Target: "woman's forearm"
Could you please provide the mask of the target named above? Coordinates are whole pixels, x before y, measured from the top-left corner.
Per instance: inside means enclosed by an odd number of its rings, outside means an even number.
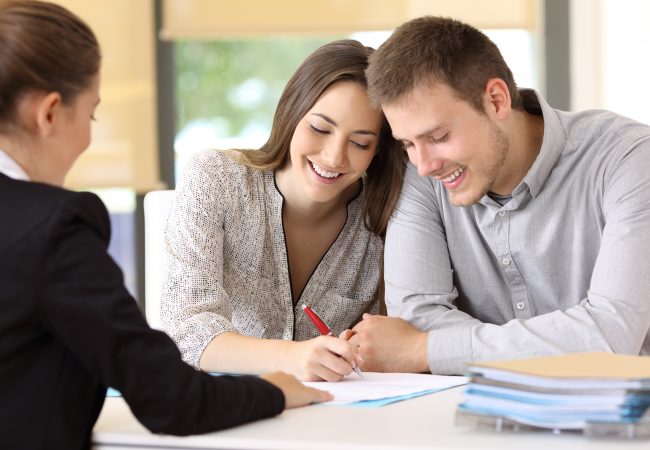
[[[224,332],[212,340],[203,352],[200,361],[200,368],[205,371],[215,372],[257,374],[280,370],[291,374],[304,381],[338,381],[351,372],[356,365],[355,358],[356,350],[347,340],[329,336],[321,336],[310,340],[297,342],[274,339],[262,339],[245,336],[232,332]]]
[[[223,332],[210,342],[203,352],[200,359],[200,368],[205,371],[213,372],[259,374],[271,371],[282,370],[290,373],[294,372],[287,362],[290,358],[291,349],[297,344],[297,342],[274,339],[263,339],[246,336],[232,332]]]

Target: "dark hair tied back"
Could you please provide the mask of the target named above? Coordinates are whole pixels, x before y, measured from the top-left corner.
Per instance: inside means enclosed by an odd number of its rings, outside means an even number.
[[[70,104],[79,92],[89,86],[93,77],[99,70],[101,56],[97,39],[87,24],[74,14],[62,7],[51,3],[29,0],[24,1],[9,1],[0,3],[0,128],[14,123],[16,103],[20,96],[33,91],[59,92],[64,103]]]

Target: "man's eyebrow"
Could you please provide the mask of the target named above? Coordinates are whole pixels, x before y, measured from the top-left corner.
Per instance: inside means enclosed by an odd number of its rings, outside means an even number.
[[[444,126],[442,125],[437,125],[428,129],[423,132],[419,133],[416,137],[417,138],[421,138],[429,135],[434,133]]]
[[[312,115],[315,115],[319,117],[336,127],[338,127],[338,124],[333,119],[326,115],[321,113],[312,113]],[[377,133],[374,132],[370,130],[366,130],[360,129],[361,130],[356,130],[352,131],[352,134],[356,134],[369,135],[377,136]]]
[[[419,139],[434,133],[440,129],[445,125],[436,125],[422,132],[415,136],[415,139]],[[408,140],[403,138],[402,138],[394,134],[393,135],[394,140],[402,141],[403,142]]]

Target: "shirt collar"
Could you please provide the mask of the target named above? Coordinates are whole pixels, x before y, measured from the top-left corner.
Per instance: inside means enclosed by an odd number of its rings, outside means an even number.
[[[538,94],[534,90],[522,89],[521,93],[524,100],[524,106],[526,110],[534,114],[539,113],[540,109],[544,119],[544,130],[542,144],[538,155],[522,182],[527,185],[533,198],[537,196],[559,158],[566,143],[566,134],[557,112]],[[513,193],[519,190],[519,186]]]
[[[13,179],[23,181],[30,181],[29,177],[22,167],[10,156],[7,153],[0,149],[0,173],[1,173]]]

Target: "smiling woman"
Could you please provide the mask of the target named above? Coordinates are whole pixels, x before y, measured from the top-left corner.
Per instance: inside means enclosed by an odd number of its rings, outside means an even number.
[[[366,91],[365,69],[372,50],[353,40],[340,40],[320,47],[303,62],[286,86],[277,106],[269,139],[259,150],[206,151],[193,158],[186,170],[167,226],[167,243],[169,269],[162,299],[162,318],[165,329],[176,340],[186,361],[207,371],[257,373],[272,368],[282,368],[305,380],[339,380],[355,367],[356,350],[345,340],[319,334],[300,309],[303,302],[316,310],[337,334],[352,326],[364,312],[378,310],[383,245],[381,240],[401,186],[405,154],[398,148],[381,112],[370,104]]]

